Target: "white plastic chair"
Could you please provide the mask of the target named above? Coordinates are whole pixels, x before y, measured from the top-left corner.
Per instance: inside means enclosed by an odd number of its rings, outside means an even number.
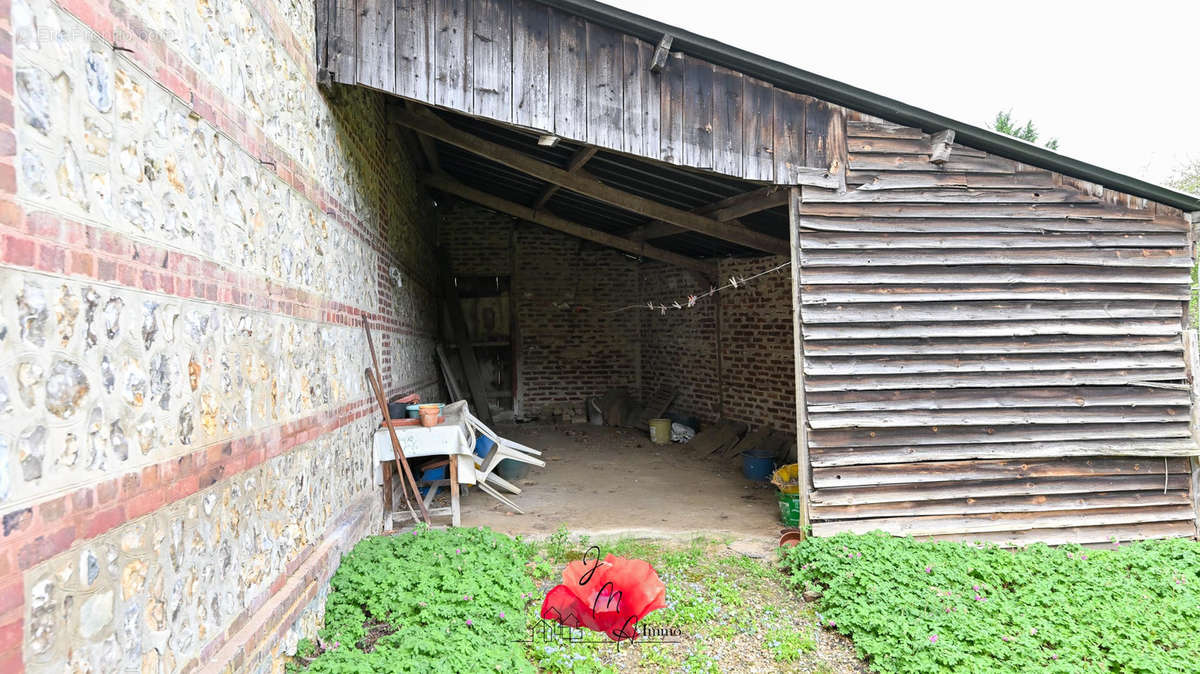
[[[479,462],[476,471],[476,486],[518,513],[524,513],[517,505],[498,492],[491,484],[498,486],[513,494],[522,493],[519,488],[494,473],[495,468],[505,459],[517,461],[541,467],[545,467],[545,462],[535,457],[542,452],[501,437],[489,428],[467,410],[466,415],[467,424],[475,431],[493,441],[493,448],[483,460]]]

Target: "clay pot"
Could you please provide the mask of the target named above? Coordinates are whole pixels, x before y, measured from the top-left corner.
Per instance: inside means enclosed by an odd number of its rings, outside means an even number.
[[[436,406],[432,406],[428,407],[423,407],[419,410],[421,426],[430,427],[435,426],[439,423],[440,409]]]
[[[800,543],[803,537],[801,531],[797,529],[785,529],[781,531],[781,535],[778,542],[779,547],[787,547],[794,546]]]

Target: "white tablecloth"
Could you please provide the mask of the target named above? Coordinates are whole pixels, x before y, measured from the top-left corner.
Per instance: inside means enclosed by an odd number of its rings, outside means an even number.
[[[408,458],[441,455],[453,455],[457,462],[457,476],[459,484],[475,484],[475,456],[473,452],[475,436],[461,414],[452,415],[448,406],[446,422],[434,427],[410,426],[396,427],[395,431],[404,455]],[[394,453],[387,428],[379,428],[373,435],[373,456],[375,483],[382,484],[381,462],[394,460]]]

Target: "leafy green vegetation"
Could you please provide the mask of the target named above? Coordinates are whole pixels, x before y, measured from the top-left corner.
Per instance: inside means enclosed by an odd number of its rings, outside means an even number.
[[[535,587],[525,567],[529,550],[521,542],[487,529],[456,528],[439,530],[421,528],[410,534],[366,538],[345,556],[333,577],[325,611],[325,625],[315,642],[303,641],[292,669],[317,674],[372,672],[533,672],[518,641],[526,637],[524,605],[532,599]]]
[[[1018,550],[897,538],[879,532],[860,536],[847,534],[809,540],[782,553],[782,563],[796,589],[822,592],[819,611],[824,625],[851,636],[857,649],[878,672],[1193,672],[1200,657],[1200,544],[1185,539],[1127,544],[1110,551],[1067,546],[1052,548],[1039,544]]]
[[[1009,135],[1028,142],[1036,144],[1040,136],[1039,131],[1032,120],[1028,120],[1023,124],[1013,118],[1011,109],[997,113],[990,126],[995,131]],[[1054,151],[1058,151],[1059,141],[1056,137],[1043,143],[1046,148]]]

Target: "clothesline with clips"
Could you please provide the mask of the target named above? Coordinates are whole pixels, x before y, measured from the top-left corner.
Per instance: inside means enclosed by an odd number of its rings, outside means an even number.
[[[754,280],[779,271],[790,266],[792,261],[788,261],[750,276],[730,276],[726,283],[718,287],[713,285],[708,291],[691,294],[682,299],[672,301],[668,303],[650,301],[640,304],[633,304],[610,310],[603,313],[610,314],[628,310],[641,308],[659,312],[664,315],[671,310],[681,310],[694,307],[699,301],[713,296],[722,291],[744,287]]]

